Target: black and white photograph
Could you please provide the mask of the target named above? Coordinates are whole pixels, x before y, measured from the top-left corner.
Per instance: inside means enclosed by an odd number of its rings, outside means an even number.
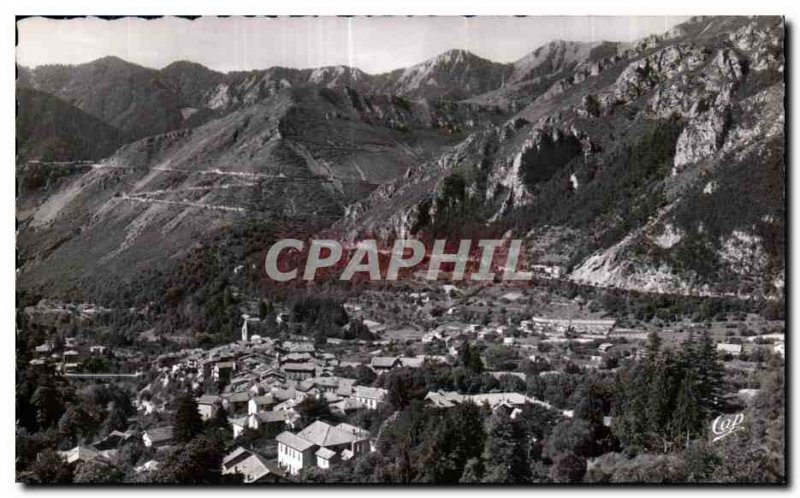
[[[14,122],[14,293],[14,448],[7,423],[7,452],[14,451],[14,481],[25,490],[45,485],[287,487],[339,485],[510,487],[730,485],[786,486],[789,480],[787,345],[788,233],[787,59],[790,23],[781,15],[586,15],[52,16],[19,14],[14,18]]]

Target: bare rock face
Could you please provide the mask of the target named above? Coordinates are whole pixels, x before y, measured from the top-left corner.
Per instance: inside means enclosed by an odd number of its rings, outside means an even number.
[[[622,72],[617,80],[611,95],[616,102],[627,102],[644,94],[662,82],[672,79],[679,74],[695,69],[704,63],[708,57],[707,50],[700,46],[689,44],[682,44],[669,46],[650,55],[630,63]]]
[[[654,36],[597,58],[580,62],[499,128],[495,141],[470,140],[482,146],[461,148],[462,154],[443,169],[425,167],[430,174],[422,181],[413,173],[361,207],[362,218],[396,231],[413,224],[422,203],[435,203],[442,181],[450,174],[463,174],[471,200],[479,204],[484,222],[490,226],[510,221],[532,234],[539,228],[581,231],[580,242],[559,258],[569,261],[571,279],[585,283],[651,291],[702,294],[751,293],[780,291],[773,283],[783,281],[783,266],[774,248],[775,232],[780,226],[754,221],[756,213],[778,212],[782,194],[779,171],[771,162],[751,199],[755,205],[731,221],[725,212],[735,191],[753,186],[743,178],[742,165],[779,157],[783,130],[782,25],[780,19],[696,18],[664,36]],[[402,216],[375,216],[383,205],[405,205]],[[715,214],[698,221],[698,208]],[[359,225],[359,216],[350,220],[350,227]],[[631,199],[623,210],[614,207]],[[429,195],[418,193],[427,186]]]
[[[691,121],[681,134],[676,145],[672,174],[677,175],[686,165],[698,162],[712,155],[722,147],[729,125],[730,120],[727,108],[721,110],[713,109],[700,115]]]
[[[783,73],[783,58],[782,47],[783,41],[782,37],[776,37],[774,31],[754,21],[730,34],[729,39],[737,49],[749,53],[751,59],[749,69],[758,72],[773,69]]]
[[[290,221],[313,219],[345,240],[365,236],[408,237],[448,217],[448,187],[456,179],[473,224],[530,234],[555,233],[568,234],[542,252],[556,251],[568,278],[585,283],[661,292],[702,293],[739,292],[738,282],[747,281],[751,288],[781,290],[783,279],[784,126],[783,27],[781,18],[698,17],[666,34],[651,36],[634,44],[553,42],[512,64],[495,63],[456,49],[411,67],[376,76],[343,66],[312,69],[273,68],[225,75],[191,63],[176,63],[157,72],[109,60],[91,67],[20,71],[20,83],[73,100],[74,106],[98,119],[111,116],[121,130],[145,123],[144,139],[124,146],[84,178],[76,178],[42,204],[30,206],[32,230],[21,229],[22,248],[36,255],[39,247],[54,248],[37,272],[21,271],[22,281],[45,282],[48,271],[80,266],[87,258],[120,268],[132,268],[146,256],[178,255],[179,243],[203,240],[212,228],[228,226],[257,213]],[[94,239],[101,231],[92,227],[113,227],[103,246]],[[155,114],[147,123],[136,118],[153,107]],[[746,192],[746,207],[728,215]],[[117,113],[130,94],[128,113]]]

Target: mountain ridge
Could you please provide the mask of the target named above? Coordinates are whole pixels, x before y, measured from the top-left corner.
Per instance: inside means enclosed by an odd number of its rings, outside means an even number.
[[[550,42],[516,64],[498,64],[456,49],[376,81],[345,67],[298,70],[279,68],[221,75],[192,62],[175,62],[143,79],[140,70],[111,59],[102,63],[112,75],[136,73],[142,99],[127,107],[145,108],[163,95],[171,95],[170,118],[154,123],[167,129],[123,146],[86,175],[65,180],[42,198],[19,198],[23,268],[20,280],[27,285],[45,285],[59,268],[75,268],[75,261],[88,254],[109,272],[124,272],[156,257],[143,243],[179,259],[178,241],[202,240],[209,230],[223,230],[252,216],[296,222],[304,216],[324,217],[332,232],[346,238],[377,234],[390,238],[462,228],[522,235],[534,248],[530,263],[561,266],[574,282],[651,291],[772,297],[781,293],[784,270],[782,150],[783,124],[783,25],[780,18],[699,18],[632,44]],[[746,208],[730,214],[725,206],[749,175],[758,180]],[[68,95],[87,86],[71,82],[61,68],[48,80]],[[162,226],[177,230],[165,247],[157,241]],[[95,241],[99,230],[113,234],[106,246]],[[21,69],[21,84],[38,78]]]

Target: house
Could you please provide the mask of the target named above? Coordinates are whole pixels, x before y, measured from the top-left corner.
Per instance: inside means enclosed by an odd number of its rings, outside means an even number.
[[[366,408],[364,404],[354,398],[344,398],[328,405],[331,410],[333,414],[337,414],[342,416],[346,416],[352,412]]]
[[[293,352],[282,356],[278,359],[280,364],[289,363],[305,363],[313,360],[314,358],[311,354],[307,352],[297,353]]]
[[[465,395],[454,392],[439,391],[435,392],[429,392],[424,399],[435,407],[444,408],[449,408],[467,402],[471,402],[478,405],[488,405],[493,412],[505,411],[511,418],[515,418],[520,412],[525,405],[534,403],[542,405],[546,404],[519,393],[512,392],[498,393],[488,393],[469,395]]]
[[[339,394],[344,393],[347,395],[352,392],[352,386],[356,383],[356,379],[345,378],[341,377],[332,376],[330,377],[315,377],[303,381],[298,388],[302,390],[307,391],[313,388],[322,393],[334,393]]]
[[[315,454],[316,458],[316,463],[319,468],[326,469],[330,468],[331,465],[335,463],[339,460],[339,454],[332,450],[323,447],[318,449]]]
[[[35,347],[35,352],[38,357],[42,358],[46,358],[50,356],[53,351],[52,345],[48,343],[44,343]]]
[[[739,356],[742,351],[742,344],[718,343],[716,346],[716,350],[723,353],[728,354],[735,356]]]
[[[267,395],[252,397],[248,402],[248,414],[254,414],[265,411],[271,410],[278,402],[272,395],[268,394]]]
[[[160,463],[156,460],[152,459],[139,466],[134,469],[135,473],[140,474],[144,473],[158,470]]]
[[[354,399],[362,404],[367,408],[373,410],[377,409],[378,404],[382,402],[387,393],[386,389],[361,386],[355,386],[353,392],[353,399]]]
[[[222,474],[242,474],[243,482],[247,484],[254,483],[274,483],[285,479],[285,474],[282,469],[268,462],[266,458],[254,451],[246,449],[240,446],[230,453],[223,459],[222,466]]]
[[[103,355],[107,353],[108,349],[106,346],[98,345],[94,345],[89,348],[90,354],[95,355]]]
[[[540,278],[551,279],[559,279],[564,273],[564,267],[556,265],[537,264],[533,264],[529,266],[532,274]]]
[[[248,415],[243,417],[233,418],[229,418],[228,421],[232,429],[234,439],[238,438],[244,431],[248,426]]]
[[[286,375],[286,378],[292,380],[303,380],[314,377],[316,374],[316,366],[312,363],[286,363],[280,367]]]
[[[278,411],[267,411],[249,415],[246,424],[250,429],[258,430],[262,431],[265,435],[274,436],[285,430],[291,429],[295,428],[295,424],[300,417],[294,410],[280,410]]]
[[[374,371],[378,374],[389,371],[402,365],[401,360],[397,357],[388,357],[376,356],[371,358],[370,367]]]
[[[79,445],[69,450],[59,451],[57,453],[66,463],[85,462],[108,463],[110,457],[116,453],[116,450],[99,451],[91,448]],[[114,453],[109,453],[110,451]]]
[[[225,382],[229,380],[232,376],[232,374],[235,370],[235,362],[231,361],[221,361],[214,364],[212,372],[212,376],[213,380],[218,382],[222,381]]]
[[[108,450],[117,448],[122,443],[133,437],[135,433],[132,431],[120,432],[122,431],[113,430],[108,435],[92,444],[92,448],[96,450]]]
[[[48,365],[48,363],[46,359],[39,358],[35,358],[29,361],[29,365],[34,368],[45,369]]]
[[[74,350],[68,350],[63,353],[63,357],[64,363],[77,363],[80,358],[80,354],[78,351]]]
[[[532,332],[543,333],[549,336],[564,336],[569,332],[577,334],[588,334],[606,336],[613,330],[616,325],[616,321],[612,319],[581,319],[559,318],[532,317],[530,320]]]
[[[316,466],[323,468],[327,468],[341,458],[353,456],[370,450],[369,435],[366,431],[354,426],[343,423],[333,426],[321,421],[316,421],[297,434],[286,431],[277,436],[279,465],[293,474],[299,473],[301,469]],[[327,451],[318,451],[322,449]]]
[[[144,445],[149,448],[151,447],[155,449],[168,446],[174,443],[174,430],[172,426],[166,426],[162,427],[149,429],[144,432],[142,437]]]
[[[314,452],[318,449],[313,443],[290,432],[286,431],[275,437],[278,444],[278,461],[280,466],[291,474],[298,474],[301,469],[310,467],[316,464]]]
[[[212,418],[216,415],[217,411],[222,404],[221,396],[204,394],[197,399],[198,410],[201,416],[202,420],[206,421]]]
[[[250,393],[241,390],[240,392],[228,393],[222,395],[223,405],[230,414],[235,415],[243,414],[247,412],[250,398]]]
[[[302,353],[307,353],[313,356],[315,355],[315,348],[313,342],[301,342],[285,341],[277,346],[276,350],[279,354]]]
[[[604,353],[608,352],[610,348],[611,348],[615,345],[611,343],[603,343],[598,346],[598,350],[603,353]]]

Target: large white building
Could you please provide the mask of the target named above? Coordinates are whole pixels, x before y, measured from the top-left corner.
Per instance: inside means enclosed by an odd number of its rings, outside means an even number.
[[[347,460],[358,454],[370,451],[369,433],[360,428],[344,423],[333,426],[322,421],[316,421],[297,434],[286,431],[278,435],[276,439],[278,443],[278,461],[280,466],[292,474],[298,474],[301,469],[316,466],[324,469],[341,460]]]

